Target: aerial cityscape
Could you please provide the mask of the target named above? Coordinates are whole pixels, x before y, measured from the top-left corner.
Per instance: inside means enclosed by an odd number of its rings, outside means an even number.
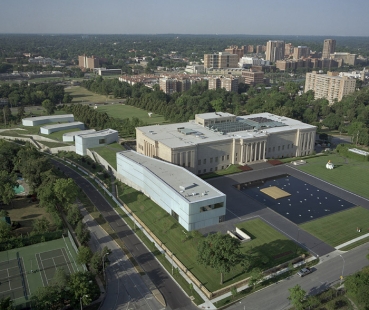
[[[0,309],[83,309],[87,310],[140,309],[162,310],[231,309],[238,310],[369,309],[369,62],[368,3],[362,0],[327,2],[314,0],[304,4],[289,0],[279,3],[269,0],[254,2],[231,1],[171,2],[167,0],[144,2],[82,0],[78,2],[20,1],[0,1]]]

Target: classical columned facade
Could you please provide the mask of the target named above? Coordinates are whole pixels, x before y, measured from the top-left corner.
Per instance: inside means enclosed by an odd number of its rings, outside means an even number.
[[[241,155],[240,159],[239,164],[246,164],[252,162],[260,161],[265,160],[266,146],[266,140],[258,141],[253,141],[241,140]]]

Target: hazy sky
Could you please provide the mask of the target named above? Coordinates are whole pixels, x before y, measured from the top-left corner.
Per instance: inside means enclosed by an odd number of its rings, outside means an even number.
[[[53,33],[106,34],[155,34],[167,33],[190,34],[245,34],[278,35],[328,35],[351,36],[369,36],[369,0],[311,0],[307,1],[297,0],[189,0],[185,1],[175,0],[0,0],[0,33]]]

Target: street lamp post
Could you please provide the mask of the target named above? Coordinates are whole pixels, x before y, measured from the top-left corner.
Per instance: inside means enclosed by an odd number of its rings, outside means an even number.
[[[84,295],[80,297],[80,306],[81,310],[83,310],[82,298],[83,299],[85,297],[89,297],[89,295]]]
[[[342,258],[343,262],[343,264],[341,276],[340,281],[340,285],[342,285],[343,275],[344,271],[345,261],[342,255],[338,255]]]

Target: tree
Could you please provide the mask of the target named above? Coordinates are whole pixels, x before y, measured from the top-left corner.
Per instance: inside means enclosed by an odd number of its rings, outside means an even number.
[[[74,205],[75,206],[70,207],[67,211],[67,220],[74,228],[81,219],[82,221],[83,216],[81,214],[78,207]]]
[[[68,284],[71,292],[71,305],[75,308],[79,307],[80,303],[80,298],[82,298],[81,302],[85,305],[89,304],[92,300],[98,296],[100,292],[98,286],[95,284],[94,279],[92,274],[88,272],[83,272],[79,271],[71,275],[70,279]]]
[[[13,300],[9,297],[2,297],[0,300],[0,310],[11,310],[16,309],[13,306]]]
[[[61,178],[62,179],[57,179],[54,185],[54,192],[63,209],[68,211],[69,206],[76,200],[78,192],[78,188],[72,178],[65,179]]]
[[[39,218],[33,221],[33,228],[32,232],[35,234],[42,234],[49,231],[50,223],[46,218],[46,217],[43,216],[42,218]]]
[[[22,105],[21,104],[18,108],[17,113],[17,122],[20,123],[22,119],[25,115],[25,107]]]
[[[230,291],[232,296],[232,299],[236,297],[235,296],[237,295],[237,288],[234,286],[233,286]]]
[[[47,100],[42,101],[42,106],[45,110],[48,115],[50,115],[54,114],[55,110],[55,103],[54,103],[49,99],[45,99]]]
[[[65,289],[65,288],[68,284],[69,279],[69,275],[67,274],[65,269],[60,267],[56,269],[55,273],[51,282],[51,284],[56,286],[60,288],[61,290]]]
[[[107,258],[107,257],[111,252],[112,251],[105,246],[102,250],[103,251],[98,251],[94,253],[90,261],[90,265],[95,272],[97,273],[101,273],[103,270],[103,265],[109,263],[109,261]]]
[[[1,242],[5,241],[10,237],[11,231],[11,226],[7,223],[3,221],[0,221],[0,240]]]
[[[292,288],[289,289],[290,295],[288,298],[291,302],[294,307],[298,310],[303,309],[303,307],[304,299],[306,295],[306,291],[303,290],[300,285],[297,285]]]
[[[224,273],[228,273],[232,268],[240,262],[240,240],[233,238],[227,234],[223,236],[220,232],[216,234],[212,234],[203,239],[199,241],[198,248],[197,261],[201,264],[213,268],[220,273],[220,284],[223,284],[223,279]]]
[[[81,221],[80,220],[77,224],[76,229],[75,227],[75,232],[80,243],[82,244],[86,244],[90,239],[90,233],[85,224]]]
[[[80,248],[79,246],[76,262],[80,264],[87,264],[90,262],[92,255],[92,253],[89,247],[85,246],[81,246]]]
[[[249,285],[254,286],[260,281],[263,279],[263,273],[261,269],[259,268],[256,268],[252,269],[249,280]]]
[[[314,295],[310,295],[312,296],[308,296],[306,300],[307,305],[309,308],[310,309],[312,308],[313,309],[319,306],[321,303],[320,299],[316,296]]]

